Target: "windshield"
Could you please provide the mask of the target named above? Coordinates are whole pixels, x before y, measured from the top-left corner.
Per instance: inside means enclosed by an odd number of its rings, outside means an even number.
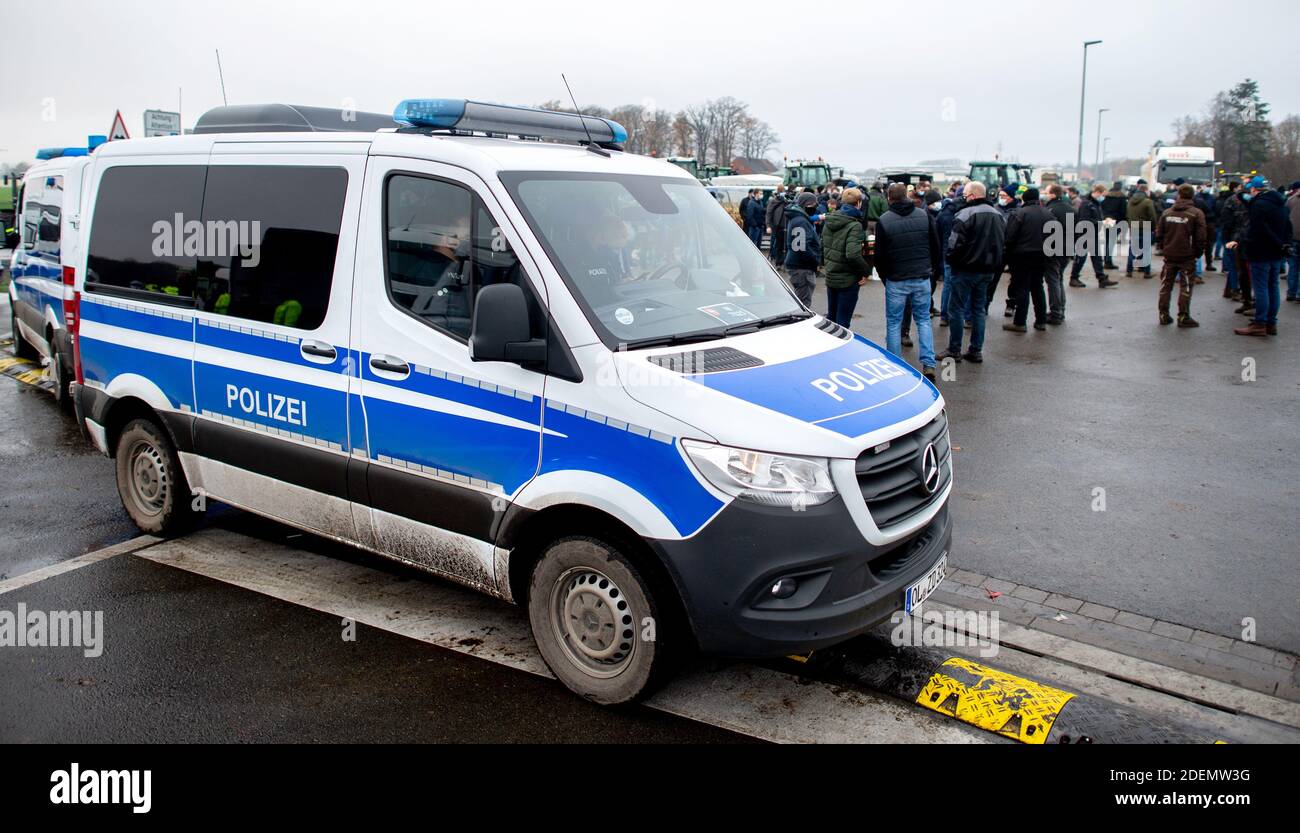
[[[604,341],[609,345],[648,346],[690,336],[719,335],[729,325],[744,330],[777,316],[807,315],[769,263],[717,200],[700,184],[678,178],[547,172],[502,174],[501,178]]]
[[[1169,184],[1178,178],[1182,178],[1186,181],[1193,184],[1201,184],[1211,182],[1214,177],[1214,167],[1212,162],[1173,162],[1161,161],[1156,179],[1158,183]]]

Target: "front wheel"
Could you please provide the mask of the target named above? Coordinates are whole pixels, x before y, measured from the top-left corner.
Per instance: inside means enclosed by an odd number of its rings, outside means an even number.
[[[594,702],[607,705],[630,702],[645,696],[667,675],[670,662],[669,635],[665,631],[667,624],[650,584],[621,550],[601,540],[587,537],[569,537],[550,544],[534,569],[529,589],[528,604],[530,623],[537,646],[552,673],[572,691]]]
[[[163,537],[180,535],[191,530],[202,513],[192,508],[190,488],[171,440],[162,428],[150,420],[138,419],[126,424],[117,441],[115,456],[117,485],[124,508],[142,532]]]

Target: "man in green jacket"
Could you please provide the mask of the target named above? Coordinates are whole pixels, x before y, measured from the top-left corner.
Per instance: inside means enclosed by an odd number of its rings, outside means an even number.
[[[1126,270],[1126,277],[1132,277],[1136,258],[1140,270],[1147,279],[1152,278],[1151,259],[1151,243],[1154,226],[1158,218],[1154,204],[1148,192],[1148,183],[1144,180],[1140,179],[1135,190],[1128,203],[1126,218],[1129,232],[1129,251]]]
[[[871,270],[864,253],[866,244],[865,217],[861,210],[862,192],[856,188],[847,188],[841,195],[842,207],[826,216],[822,234],[822,255],[828,300],[827,318],[851,330],[852,315],[858,300],[860,287],[866,283]]]

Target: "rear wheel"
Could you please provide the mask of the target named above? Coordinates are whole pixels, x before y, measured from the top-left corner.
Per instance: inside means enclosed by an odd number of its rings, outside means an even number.
[[[160,426],[150,420],[138,419],[127,424],[120,434],[116,447],[115,460],[118,489],[124,508],[142,532],[163,537],[179,535],[191,530],[201,514],[192,509],[190,488],[171,440]]]
[[[13,309],[13,303],[11,299],[11,316],[12,350],[14,355],[19,358],[33,360],[39,355],[34,347],[29,344],[23,336],[19,328],[16,310]]]
[[[70,382],[62,349],[59,347],[57,334],[51,334],[49,342],[51,350],[50,369],[50,374],[55,386],[54,392],[59,405],[65,410],[71,411],[73,405],[70,393]]]
[[[535,567],[530,584],[528,602],[530,622],[536,643],[549,668],[566,687],[594,702],[610,705],[628,702],[644,697],[667,675],[671,658],[670,635],[664,632],[668,625],[651,585],[618,547],[592,537],[570,537],[551,543]]]

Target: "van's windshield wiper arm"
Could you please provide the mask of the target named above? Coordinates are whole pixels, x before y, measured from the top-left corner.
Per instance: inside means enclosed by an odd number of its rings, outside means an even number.
[[[749,331],[755,331],[764,327],[797,322],[811,317],[812,313],[805,311],[800,311],[789,313],[782,313],[753,321],[740,323],[727,327],[724,332],[728,335]]]
[[[726,336],[726,330],[712,330],[699,332],[647,338],[628,342],[624,345],[627,349],[632,349],[679,345],[720,339]]]

